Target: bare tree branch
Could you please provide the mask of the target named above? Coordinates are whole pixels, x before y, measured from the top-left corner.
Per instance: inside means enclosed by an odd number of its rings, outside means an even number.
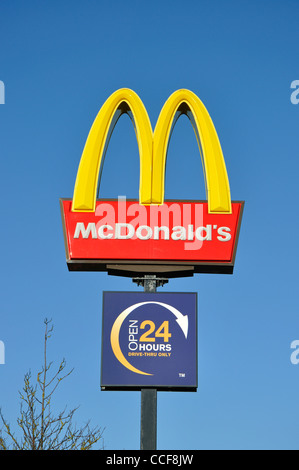
[[[65,407],[63,411],[55,415],[51,411],[51,401],[56,390],[60,383],[70,375],[73,371],[65,372],[66,362],[64,358],[55,373],[49,378],[49,373],[52,363],[47,361],[47,342],[52,335],[53,329],[52,320],[45,319],[44,349],[43,358],[43,364],[41,369],[37,375],[35,384],[32,383],[32,376],[30,371],[25,374],[22,392],[19,392],[20,400],[20,416],[16,419],[21,433],[21,437],[17,438],[4,417],[0,407],[0,423],[2,420],[2,427],[0,430],[0,450],[89,450],[97,443],[103,443],[103,430],[101,427],[90,428],[88,421],[82,428],[77,428],[73,423],[73,417],[78,408],[69,410]],[[99,447],[103,450],[103,444]]]

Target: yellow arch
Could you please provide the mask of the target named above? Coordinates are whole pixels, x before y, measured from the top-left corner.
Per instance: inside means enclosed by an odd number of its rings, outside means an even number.
[[[96,194],[105,155],[110,138],[115,125],[120,116],[125,113],[129,114],[133,122],[136,134],[139,149],[140,159],[140,200],[145,204],[151,202],[152,164],[152,130],[150,121],[146,110],[142,102],[136,93],[129,89],[120,89],[112,94],[103,105],[95,119],[90,131],[83,151],[78,170],[75,185],[73,197],[72,211],[95,212]]]
[[[173,93],[164,104],[158,119],[154,132],[153,163],[152,204],[163,204],[164,196],[165,168],[166,164],[167,150],[172,130],[174,125],[181,114],[186,114],[191,121],[197,140],[202,160],[204,172],[206,188],[206,195],[208,200],[209,212],[214,213],[231,213],[231,201],[229,183],[225,164],[219,140],[213,123],[205,107],[198,97],[192,92],[188,90],[182,89]]]
[[[104,158],[112,132],[117,121],[123,113],[128,113],[134,125],[140,154],[140,185],[139,196],[140,204],[164,204],[164,185],[167,150],[172,130],[174,125],[181,114],[187,114],[193,126],[202,159],[205,179],[207,200],[210,213],[231,213],[231,201],[229,183],[225,163],[217,134],[212,121],[204,105],[194,93],[184,89],[176,91],[168,98],[161,111],[153,134],[151,124],[146,110],[142,102],[136,93],[129,89],[125,88],[116,91],[109,97],[100,110],[90,130],[82,155],[77,174],[73,197],[72,211],[79,212],[95,212],[96,193],[101,175]]]

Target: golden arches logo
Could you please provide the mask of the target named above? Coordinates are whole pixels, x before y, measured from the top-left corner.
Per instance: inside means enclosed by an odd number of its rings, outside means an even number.
[[[97,190],[100,180],[106,151],[113,130],[120,116],[125,113],[129,114],[134,126],[139,150],[140,164],[139,202],[143,205],[161,205],[164,201],[164,183],[167,152],[169,141],[173,127],[181,114],[186,114],[190,120],[196,136],[203,165],[209,213],[223,213],[230,214],[232,210],[229,183],[224,159],[217,133],[207,110],[199,98],[191,91],[184,89],[178,90],[171,95],[164,104],[153,132],[147,112],[139,96],[132,90],[124,88],[113,93],[102,106],[95,119],[88,135],[79,165],[73,196],[72,212],[95,212]]]

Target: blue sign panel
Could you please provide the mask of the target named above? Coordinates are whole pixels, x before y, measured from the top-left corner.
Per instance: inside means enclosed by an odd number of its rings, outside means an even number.
[[[197,387],[197,293],[144,293],[122,292],[104,292],[103,297],[102,356],[101,390],[118,390],[122,389],[137,390],[148,387],[156,388],[160,390],[183,390],[196,391]]]

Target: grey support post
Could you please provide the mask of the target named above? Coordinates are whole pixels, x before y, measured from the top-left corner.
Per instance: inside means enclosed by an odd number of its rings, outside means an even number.
[[[141,390],[141,417],[140,440],[140,450],[156,450],[157,444],[157,388],[145,388]],[[144,292],[149,293],[155,293],[157,288],[164,285],[169,279],[158,278],[154,275],[145,275],[145,277],[133,279],[133,282],[137,282],[138,285],[142,285],[144,288]]]

